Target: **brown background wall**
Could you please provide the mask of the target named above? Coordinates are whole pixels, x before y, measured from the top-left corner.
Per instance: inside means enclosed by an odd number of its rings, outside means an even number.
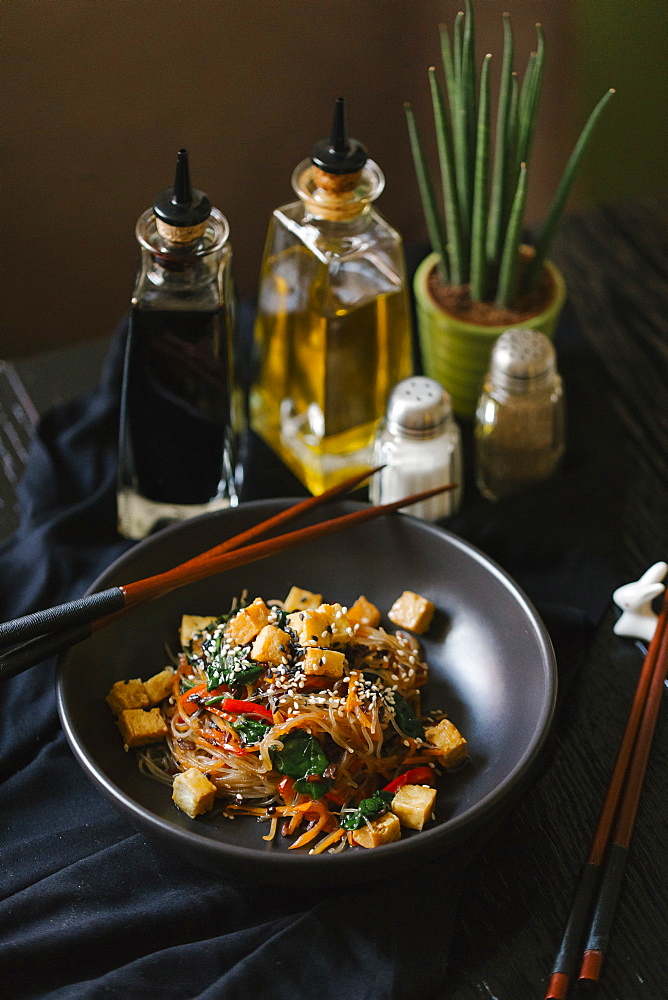
[[[334,97],[348,97],[350,129],[385,170],[387,185],[379,207],[409,241],[424,237],[401,102],[411,99],[426,129],[430,124],[427,67],[439,60],[438,22],[452,23],[459,0],[107,0],[6,0],[2,6],[5,155],[3,165],[3,311],[0,356],[18,356],[110,332],[129,301],[136,262],[134,223],[158,190],[171,184],[176,149],[188,147],[194,184],[205,189],[230,220],[238,289],[243,296],[253,294],[271,209],[293,199],[289,181],[293,167],[328,130]],[[569,0],[477,0],[478,55],[491,50],[501,66],[501,11],[510,9],[516,34],[517,69],[523,67],[534,38],[533,23],[541,19],[547,34],[548,58],[541,123],[535,146],[529,217],[542,216],[583,114],[575,111]]]

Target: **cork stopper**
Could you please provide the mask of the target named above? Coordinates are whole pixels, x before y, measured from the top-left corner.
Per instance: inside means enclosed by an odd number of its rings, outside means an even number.
[[[311,172],[311,176],[316,187],[322,190],[335,194],[343,194],[352,191],[357,187],[362,175],[362,171],[360,170],[354,173],[346,174],[332,174],[313,166]]]
[[[333,221],[346,221],[356,218],[380,195],[384,186],[384,178],[381,170],[372,160],[368,159],[363,170],[352,174],[330,175],[311,164],[310,159],[306,159],[295,168],[292,178],[292,184],[296,193],[303,202],[309,214],[315,218]]]
[[[170,244],[183,245],[193,243],[204,234],[211,211],[211,203],[205,192],[191,188],[189,169],[188,153],[186,149],[178,150],[174,184],[172,188],[163,190],[156,198],[153,206],[156,222],[156,227],[161,237]]]

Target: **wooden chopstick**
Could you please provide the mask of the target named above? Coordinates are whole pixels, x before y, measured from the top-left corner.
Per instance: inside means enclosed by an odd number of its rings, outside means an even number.
[[[635,747],[627,776],[616,822],[614,836],[607,856],[602,880],[578,978],[590,982],[598,982],[612,929],[621,892],[624,874],[655,728],[662,699],[664,685],[668,671],[668,623],[664,622],[663,633]]]
[[[104,591],[4,623],[0,624],[0,650],[25,639],[33,639],[59,629],[86,623],[124,609],[125,599],[119,587]],[[335,497],[356,487],[383,466],[379,466],[355,475],[317,496],[311,496],[239,534],[203,552],[182,564],[183,568],[193,566],[244,545],[254,539]]]
[[[43,622],[35,623],[32,615],[0,627],[0,635],[6,632],[9,636],[9,643],[5,635],[5,644],[14,644],[17,638],[25,638],[26,634],[33,637],[0,656],[0,681],[14,676],[89,637],[94,630],[105,627],[125,612],[121,594],[116,587],[99,595],[89,595],[94,599],[80,611],[76,601],[40,614]],[[309,497],[192,558],[185,565],[195,564],[212,556],[234,549],[316,507],[328,500],[362,484],[364,480],[382,468],[378,466],[356,475],[314,497]],[[107,611],[112,605],[116,610],[90,620],[95,600],[99,601],[99,611]],[[43,624],[48,615],[55,624],[55,630],[43,634],[49,623]],[[63,608],[66,612],[58,617]],[[85,616],[82,622],[80,614]]]
[[[125,597],[125,607],[130,607],[138,601],[151,600],[174,589],[207,577],[287,550],[291,548],[363,523],[455,488],[455,483],[414,494],[390,503],[369,507],[335,518],[232,551],[218,554],[206,559],[180,565],[161,574],[119,587]]]
[[[246,564],[363,523],[455,488],[457,483],[444,486],[418,493],[387,504],[364,508],[355,512],[232,551],[205,558],[196,558],[164,573],[112,589],[120,591],[124,605],[115,609],[123,612],[178,588],[218,573]],[[44,660],[43,649],[48,648],[47,657],[89,637],[95,625],[102,625],[96,604],[92,609],[87,622],[78,622],[76,626],[58,627],[55,634],[40,635],[0,656],[0,681]],[[103,615],[110,620],[118,615]],[[86,602],[84,597],[78,604]],[[54,649],[60,640],[61,645]]]
[[[586,860],[581,869],[559,949],[553,965],[545,1000],[564,1000],[577,971],[583,952],[582,945],[594,902],[599,894],[600,877],[618,810],[621,819],[626,797],[625,787],[629,789],[632,772],[638,775],[640,766],[634,762],[643,731],[643,743],[652,738],[663,682],[656,679],[666,672],[666,636],[668,632],[668,595],[667,591],[654,635],[650,643],[637,684],[632,705],[604,802]],[[582,966],[579,978],[588,978],[596,972],[596,961],[600,973],[600,961],[592,955],[587,964]],[[645,721],[657,686],[658,690],[657,703],[650,729]],[[601,952],[595,939],[590,936],[591,953]],[[645,768],[634,793],[639,797]],[[609,914],[612,907],[606,902],[604,911]],[[606,889],[606,899],[610,898],[611,889]],[[610,883],[613,877],[611,873],[607,878]],[[619,866],[611,863],[611,869]],[[625,829],[628,833],[628,820]]]

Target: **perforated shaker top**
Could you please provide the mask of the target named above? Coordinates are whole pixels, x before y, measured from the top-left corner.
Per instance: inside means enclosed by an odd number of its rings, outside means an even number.
[[[493,383],[515,393],[523,393],[530,392],[552,380],[556,374],[556,357],[553,345],[544,334],[529,328],[518,327],[507,330],[498,339],[492,351],[489,375]]]
[[[387,423],[389,430],[402,436],[417,438],[428,438],[436,436],[442,432],[444,426],[451,417],[452,407],[450,396],[438,382],[430,378],[422,376],[414,376],[400,382],[392,391],[389,398],[387,412]]]

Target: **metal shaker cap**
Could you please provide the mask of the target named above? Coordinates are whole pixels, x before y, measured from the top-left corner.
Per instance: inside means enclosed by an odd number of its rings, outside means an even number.
[[[452,405],[450,396],[438,382],[430,378],[422,376],[413,376],[397,384],[390,394],[387,410],[386,422],[389,430],[393,433],[406,437],[426,439],[437,436],[451,417],[452,413]]]
[[[493,384],[513,393],[520,394],[528,393],[549,383],[556,376],[556,354],[550,341],[544,334],[529,328],[518,327],[507,330],[497,340],[491,354],[489,377]]]

